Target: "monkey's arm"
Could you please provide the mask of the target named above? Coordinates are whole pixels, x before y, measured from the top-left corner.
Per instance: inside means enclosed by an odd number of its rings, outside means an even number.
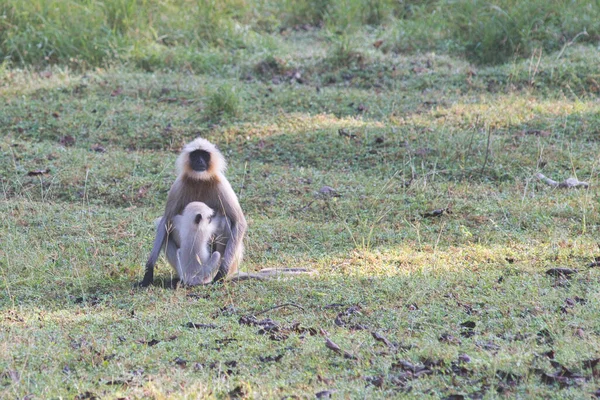
[[[154,273],[154,267],[158,259],[163,245],[166,239],[167,235],[167,220],[166,216],[163,216],[157,226],[156,235],[154,242],[153,247],[145,267],[145,272],[144,277],[140,285],[142,287],[147,287],[153,283]]]
[[[206,266],[205,267],[205,278],[202,282],[202,284],[208,284],[212,282],[211,276],[212,278],[212,276],[219,266],[219,262],[221,258],[221,256],[219,252],[215,251],[216,252],[213,252]]]
[[[219,269],[212,282],[217,282],[226,278],[230,272],[236,272],[238,265],[241,260],[243,252],[243,241],[247,228],[247,223],[237,198],[231,187],[228,183],[222,185],[219,196],[224,213],[230,222],[226,229],[229,236]]]

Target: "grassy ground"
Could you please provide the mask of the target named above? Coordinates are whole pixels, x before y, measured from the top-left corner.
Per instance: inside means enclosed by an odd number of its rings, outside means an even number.
[[[485,63],[449,32],[426,31],[414,16],[442,3],[420,2],[401,15],[382,2],[381,20],[367,21],[364,13],[330,9],[326,21],[312,20],[310,5],[271,10],[274,19],[248,18],[248,3],[233,3],[216,14],[219,21],[244,21],[254,28],[242,46],[218,40],[192,56],[168,59],[185,47],[159,50],[153,64],[138,63],[136,58],[86,59],[86,68],[58,59],[10,59],[0,71],[0,166],[2,189],[0,233],[0,398],[327,398],[589,398],[600,389],[596,365],[600,356],[600,269],[588,267],[599,255],[600,71],[597,45],[556,41],[545,47],[525,36],[532,49],[504,63]],[[132,287],[141,277],[153,237],[152,220],[159,216],[174,175],[174,161],[181,145],[199,135],[217,143],[229,161],[228,175],[250,223],[243,271],[282,266],[313,268],[318,276],[172,290],[162,286],[173,274],[163,258],[157,268],[157,285],[145,291]],[[571,176],[590,183],[589,189],[556,189],[534,178],[538,171],[559,182]],[[421,48],[406,49],[403,32],[411,26]],[[552,267],[577,270],[567,277],[547,274]],[[341,35],[333,29],[348,15],[355,15]],[[7,31],[0,29],[3,55],[7,56]],[[4,12],[19,2],[4,1]]]

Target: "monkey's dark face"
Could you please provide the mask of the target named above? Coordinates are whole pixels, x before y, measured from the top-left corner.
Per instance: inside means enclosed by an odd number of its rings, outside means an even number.
[[[203,172],[207,170],[209,166],[210,160],[210,155],[207,151],[201,150],[193,150],[189,155],[189,164],[192,169],[197,172]]]

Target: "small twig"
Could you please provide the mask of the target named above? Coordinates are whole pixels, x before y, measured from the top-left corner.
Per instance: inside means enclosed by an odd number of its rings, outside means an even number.
[[[285,307],[290,306],[298,308],[303,311],[304,311],[304,308],[296,304],[292,303],[284,303],[286,304],[277,305],[264,310],[257,313],[252,314],[255,316],[256,316],[260,315],[272,310]]]
[[[299,212],[307,210],[314,202],[316,200],[313,200],[311,201],[306,205],[298,209],[294,210],[294,212]]]
[[[560,58],[566,49],[568,47],[572,45],[578,37],[582,35],[589,36],[589,35],[585,29],[581,32],[576,35],[575,36],[572,40],[566,43],[565,44],[562,48],[558,55],[557,54],[556,60],[560,59]]]
[[[488,160],[489,152],[491,137],[491,130],[488,126],[488,132],[486,150],[484,162],[481,169],[480,174],[482,176],[484,171]]]
[[[376,341],[384,343],[387,346],[391,349],[395,349],[395,345],[386,338],[386,337],[379,333],[375,331],[372,331],[371,334],[372,336]]]
[[[536,176],[538,179],[550,186],[558,188],[574,188],[578,187],[589,188],[589,182],[580,181],[575,178],[569,178],[562,182],[558,182],[551,179],[547,177],[541,173],[537,173]]]
[[[244,165],[244,170],[243,177],[238,194],[238,198],[241,199],[242,197],[244,187],[245,189],[245,184],[246,178],[248,174],[248,165],[247,161]]]

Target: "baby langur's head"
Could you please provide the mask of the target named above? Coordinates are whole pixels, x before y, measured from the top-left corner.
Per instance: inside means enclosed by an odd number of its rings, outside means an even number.
[[[190,202],[185,208],[183,212],[183,219],[189,222],[193,221],[194,225],[204,226],[210,224],[212,218],[215,212],[203,202]]]
[[[177,160],[178,174],[190,179],[197,180],[212,180],[217,179],[218,175],[223,173],[226,167],[224,158],[219,150],[212,143],[202,138],[198,138],[187,144],[182,150]]]

